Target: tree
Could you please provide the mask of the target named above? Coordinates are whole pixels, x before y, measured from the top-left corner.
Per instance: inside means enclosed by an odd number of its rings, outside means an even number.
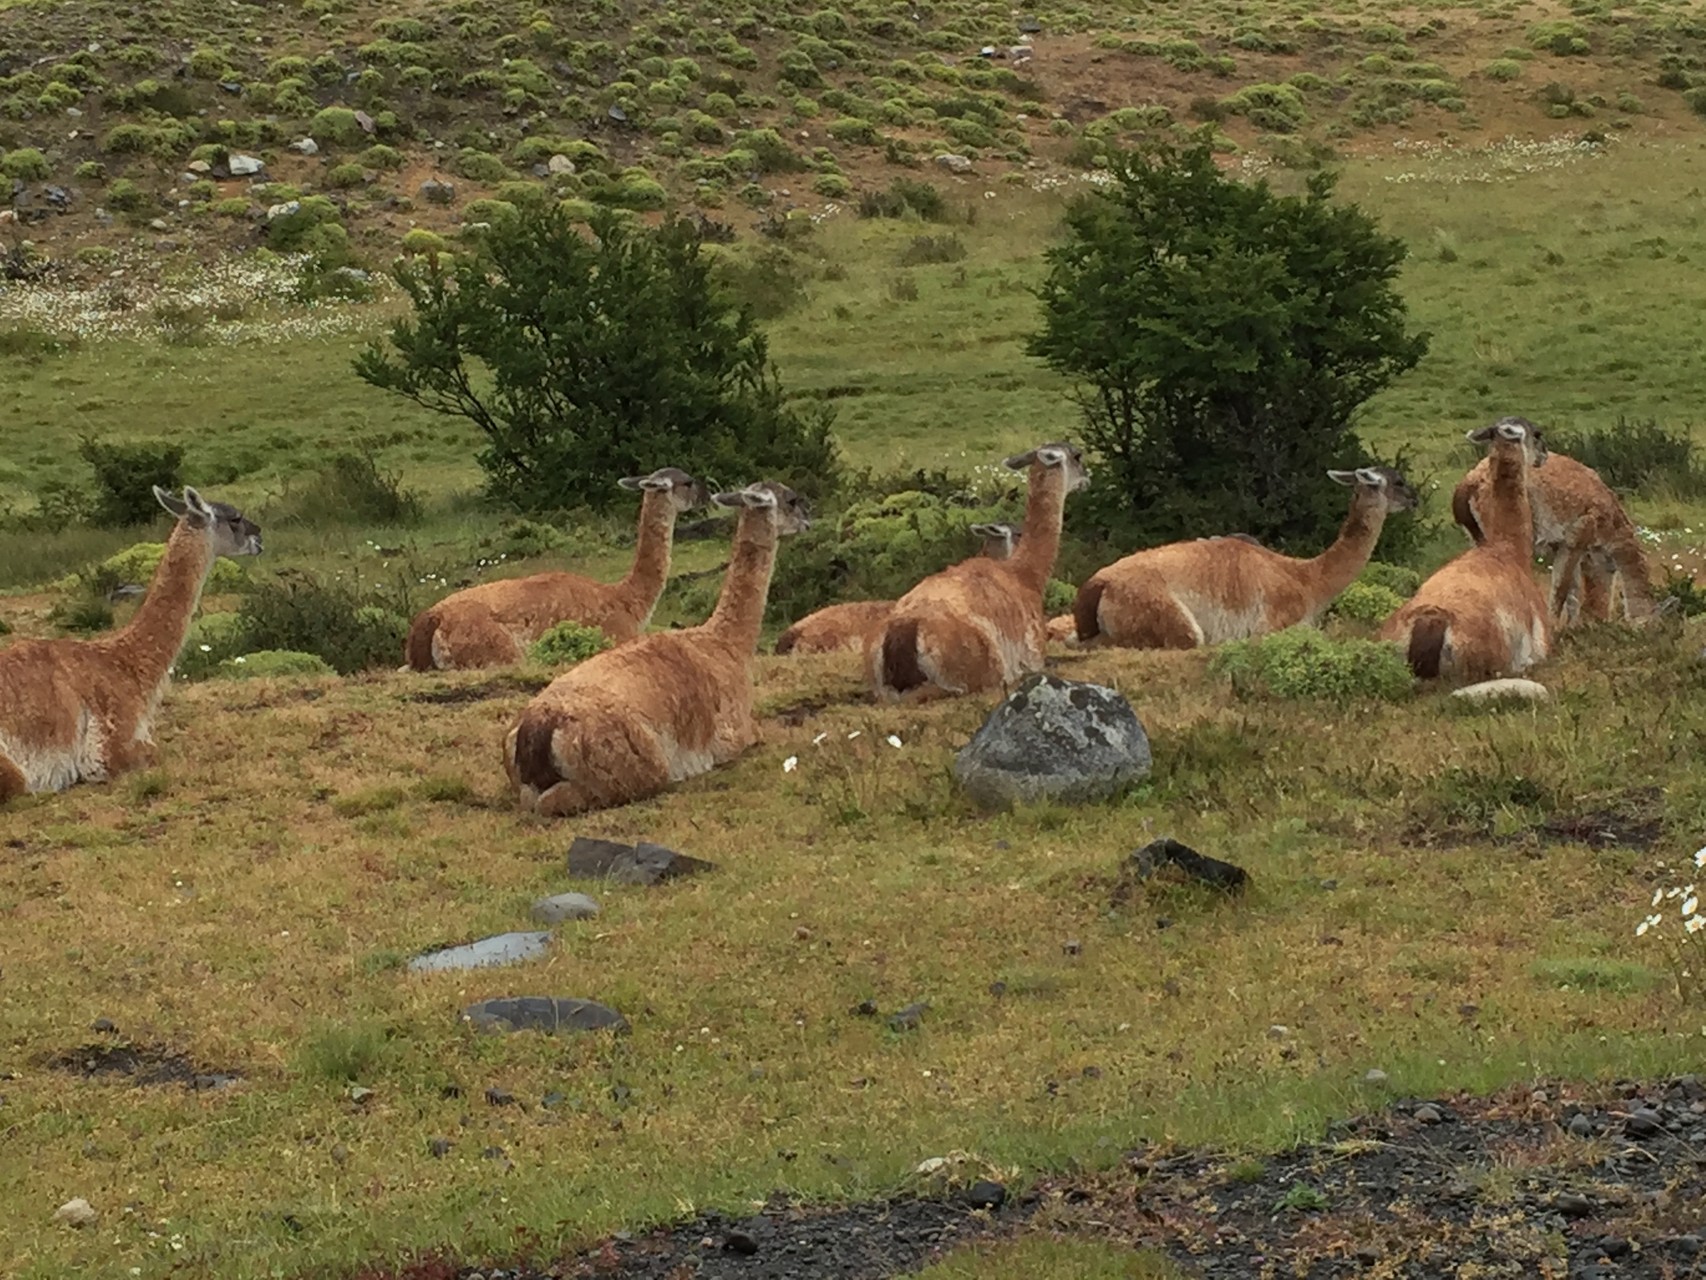
[[[615,479],[673,465],[729,486],[773,478],[813,496],[835,485],[840,469],[827,410],[803,415],[788,406],[760,328],[713,280],[712,265],[692,224],[674,218],[652,231],[605,210],[593,216],[588,237],[556,206],[546,205],[487,230],[465,256],[400,261],[392,273],[412,303],[413,317],[394,323],[386,345],[375,341],[356,358],[357,374],[436,412],[469,418],[486,437],[479,459],[492,494],[529,511],[607,505],[620,498]]]
[[[1356,206],[1332,203],[1333,175],[1312,174],[1302,196],[1277,195],[1264,182],[1244,184],[1219,172],[1206,137],[1182,146],[1167,142],[1109,158],[1113,184],[1075,200],[1066,216],[1068,239],[1047,253],[1048,273],[1040,290],[1045,322],[1028,351],[1077,381],[1087,443],[1099,459],[1096,480],[1074,513],[1081,528],[1100,527],[1147,543],[1241,530],[1283,545],[1318,548],[1345,515],[1343,493],[1323,473],[1374,462],[1352,428],[1355,408],[1426,354],[1428,335],[1410,332],[1394,280],[1407,249]]]

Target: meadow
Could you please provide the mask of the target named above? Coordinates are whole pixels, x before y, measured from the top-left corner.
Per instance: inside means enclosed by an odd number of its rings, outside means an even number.
[[[1556,696],[1540,705],[1469,710],[1439,694],[1351,706],[1239,696],[1201,654],[1057,653],[1056,670],[1125,692],[1153,739],[1155,774],[1118,803],[980,816],[954,791],[949,763],[990,707],[977,698],[907,712],[872,707],[850,659],[759,660],[764,741],[737,764],[642,805],[559,825],[519,817],[503,783],[498,742],[543,672],[196,682],[176,686],[162,716],[158,767],[112,784],[26,800],[0,815],[0,1202],[0,1271],[18,1276],[325,1275],[443,1245],[462,1258],[553,1253],[641,1223],[760,1200],[775,1187],[830,1201],[931,1185],[912,1171],[934,1155],[1017,1186],[1045,1172],[1102,1170],[1136,1142],[1207,1146],[1231,1161],[1319,1135],[1330,1121],[1404,1097],[1658,1076],[1697,1067],[1706,1025],[1658,939],[1634,935],[1652,896],[1706,839],[1700,625],[1676,618],[1652,629],[1580,628],[1538,674]],[[1462,432],[1508,412],[1575,430],[1646,418],[1693,430],[1706,380],[1693,277],[1706,259],[1706,147],[1692,134],[1451,147],[1390,146],[1348,165],[1340,188],[1413,246],[1403,292],[1434,347],[1420,367],[1366,407],[1365,437],[1447,491],[1465,464]],[[248,573],[518,572],[562,564],[613,577],[628,555],[619,519],[572,530],[566,552],[481,568],[479,546],[504,520],[479,501],[470,432],[388,400],[350,373],[349,358],[394,303],[254,306],[174,343],[149,330],[5,356],[0,493],[22,512],[46,482],[76,478],[78,436],[183,441],[186,478],[257,516],[269,549]],[[965,187],[954,224],[828,217],[785,248],[805,297],[772,325],[774,354],[793,392],[834,402],[844,452],[855,467],[972,469],[1075,428],[1069,390],[1024,355],[1040,262],[1066,191]],[[0,614],[20,635],[49,632],[54,580],[135,536],[80,529],[0,533]],[[547,957],[522,969],[414,976],[402,966],[426,948],[525,926],[532,899],[575,886],[594,892],[602,913],[559,929]],[[305,474],[358,441],[423,497],[424,519],[408,528],[362,526],[300,501]],[[630,1018],[627,1036],[481,1037],[457,1022],[461,1006],[506,993],[591,996]],[[718,867],[660,888],[571,885],[562,862],[573,834],[659,841]],[[929,1277],[1168,1274],[1103,1243],[1062,1239],[948,1259]],[[1242,865],[1254,883],[1237,901],[1122,875],[1125,854],[1162,834]],[[1693,493],[1650,491],[1630,501],[1658,559],[1688,575],[1698,566],[1706,508]],[[240,1076],[205,1089],[85,1075],[81,1047],[115,1040],[167,1054],[175,1072]],[[923,233],[959,237],[960,261],[902,265]],[[1433,488],[1434,563],[1463,545]],[[677,572],[720,564],[724,542],[682,543]],[[72,1196],[101,1214],[81,1233],[51,1221]],[[886,1014],[927,1000],[916,1028],[891,1029]]]

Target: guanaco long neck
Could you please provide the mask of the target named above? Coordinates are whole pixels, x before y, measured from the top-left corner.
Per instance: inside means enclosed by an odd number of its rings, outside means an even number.
[[[676,516],[675,504],[667,492],[647,491],[644,496],[640,513],[634,562],[618,585],[642,630],[649,622],[667,581]]]
[[[1306,562],[1320,587],[1320,599],[1330,600],[1342,592],[1365,568],[1376,546],[1386,518],[1386,504],[1379,500],[1366,500],[1359,491],[1334,542],[1319,555]]]
[[[1524,449],[1519,443],[1498,439],[1489,456],[1489,481],[1477,513],[1486,543],[1526,561],[1533,557],[1533,524],[1527,473],[1529,465]]]
[[[1046,467],[1039,463],[1032,466],[1029,478],[1026,512],[1023,526],[1024,534],[1008,563],[1013,573],[1029,588],[1042,594],[1053,571],[1061,541],[1063,516],[1066,493],[1062,469]]]
[[[192,618],[215,559],[209,531],[192,528],[187,520],[179,520],[168,540],[166,549],[135,615],[125,627],[101,644],[112,653],[122,654],[145,688],[152,689],[163,683],[182,649]]]
[[[773,509],[748,507],[741,510],[732,546],[730,562],[716,607],[704,626],[744,651],[755,650],[760,632],[777,551],[778,535],[775,522],[776,514]]]

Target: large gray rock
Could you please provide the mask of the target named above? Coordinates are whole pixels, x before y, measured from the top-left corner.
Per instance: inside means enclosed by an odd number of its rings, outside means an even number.
[[[584,998],[524,996],[492,999],[479,1002],[462,1010],[461,1017],[481,1031],[501,1033],[535,1029],[546,1034],[609,1029],[619,1033],[629,1030],[629,1023],[623,1015],[605,1005]]]
[[[549,945],[551,935],[547,932],[523,931],[501,934],[463,945],[435,951],[417,956],[409,962],[408,969],[413,972],[458,971],[513,964],[543,956]]]
[[[1107,687],[1040,674],[1027,678],[993,713],[955,758],[954,776],[977,804],[990,809],[1007,808],[1016,802],[1097,800],[1109,797],[1149,774],[1152,761],[1147,735],[1127,700]]]
[[[655,885],[665,881],[714,869],[714,864],[647,842],[631,846],[620,842],[588,837],[576,837],[567,854],[567,871],[572,876],[605,879],[622,884]]]

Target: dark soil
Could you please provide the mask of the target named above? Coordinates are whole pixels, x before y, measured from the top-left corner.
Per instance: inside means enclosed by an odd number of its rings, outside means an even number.
[[[240,1079],[240,1074],[234,1071],[210,1069],[197,1064],[186,1056],[157,1045],[105,1044],[90,1043],[52,1056],[45,1063],[51,1069],[88,1078],[122,1077],[137,1085],[183,1084],[197,1090],[222,1088]]]
[[[1434,823],[1420,816],[1399,836],[1402,843],[1413,848],[1453,848],[1472,843],[1518,844],[1534,840],[1579,842],[1596,849],[1623,847],[1647,851],[1664,836],[1662,795],[1655,789],[1643,789],[1623,797],[1620,807],[1572,813],[1558,813],[1531,827],[1500,838],[1493,838],[1490,828],[1457,822]]]
[[[1625,1084],[1589,1095],[1567,1086],[1517,1090],[1491,1099],[1456,1098],[1397,1103],[1389,1111],[1336,1126],[1325,1139],[1264,1160],[1233,1160],[1200,1152],[1134,1151],[1115,1172],[1088,1178],[1046,1180],[996,1210],[973,1210],[967,1200],[987,1198],[991,1183],[946,1200],[903,1199],[838,1209],[807,1210],[776,1199],[758,1216],[734,1220],[714,1214],[637,1235],[622,1234],[547,1268],[456,1268],[436,1259],[364,1276],[363,1280],[593,1280],[880,1280],[918,1270],[936,1256],[978,1235],[1044,1230],[1161,1251],[1199,1280],[1327,1280],[1360,1275],[1402,1280],[1519,1277],[1541,1280],[1677,1280],[1706,1278],[1706,1087],[1697,1076],[1652,1086]]]
[[[533,677],[504,676],[474,684],[426,690],[404,695],[405,701],[438,705],[459,705],[524,693],[536,694],[550,683],[549,679]]]

